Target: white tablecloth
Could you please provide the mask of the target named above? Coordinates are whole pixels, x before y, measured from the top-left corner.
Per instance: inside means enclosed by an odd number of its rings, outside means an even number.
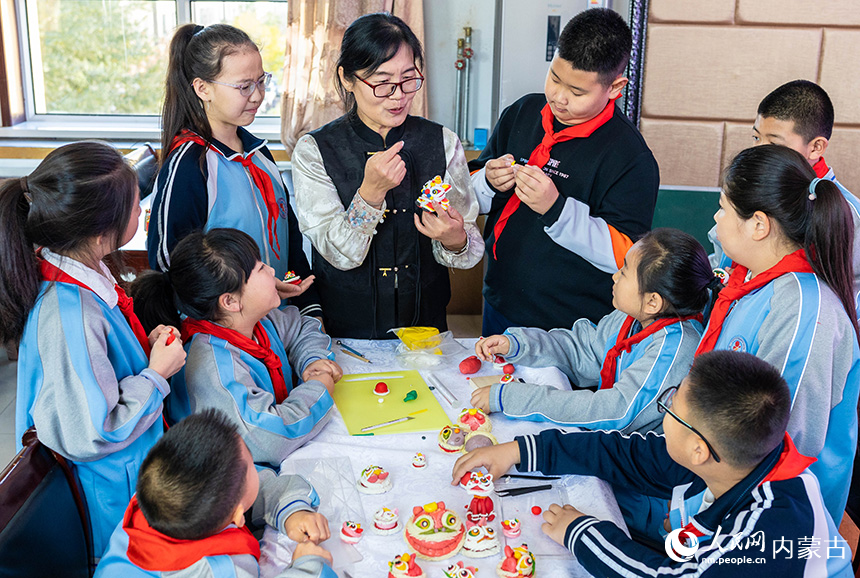
[[[291,455],[282,465],[283,472],[305,472],[314,467],[315,485],[323,499],[320,511],[328,517],[333,538],[322,544],[335,556],[334,567],[340,576],[346,576],[345,571],[354,578],[384,577],[388,572],[387,562],[396,555],[409,551],[401,533],[378,537],[371,529],[374,512],[382,506],[399,509],[401,526],[410,518],[413,507],[441,500],[462,516],[471,498],[464,490],[450,484],[452,467],[458,455],[445,454],[437,447],[437,432],[350,437],[337,409],[332,420],[317,437]],[[553,501],[571,503],[582,511],[625,527],[609,485],[595,478],[580,476],[565,476],[553,490],[504,499],[494,496],[497,516],[492,523],[504,547],[500,524],[502,517],[518,517],[523,528],[523,536],[508,542],[514,547],[525,541],[536,554],[537,572],[541,578],[557,578],[588,575],[566,550],[539,532],[543,518],[528,511],[533,504],[546,509]],[[372,364],[364,363],[342,353],[337,345],[332,346],[345,374],[402,370],[394,351],[397,341],[342,340],[371,359]],[[432,373],[459,399],[453,408],[437,393],[440,405],[454,421],[463,407],[468,407],[472,387],[458,369],[459,361],[474,352],[474,339],[459,341],[466,347],[461,355],[452,355],[436,367],[420,370],[424,377]],[[284,536],[268,530],[261,560],[265,575],[272,576],[289,562],[293,544]],[[394,489],[381,495],[359,494],[353,486],[361,470],[371,464],[381,466],[390,472]],[[462,559],[466,565],[479,568],[478,578],[492,578],[503,554],[481,559],[468,558],[461,554],[441,562],[418,561],[428,577],[439,578],[445,566]],[[499,414],[492,414],[493,432],[500,443],[512,440],[517,435],[535,433],[547,428],[547,424],[507,419]],[[517,366],[516,375],[531,383],[546,384],[562,388],[569,387],[565,376],[555,368],[535,369]],[[343,521],[357,517],[366,533],[354,549],[342,543],[338,536]],[[420,471],[411,467],[412,456],[419,451],[427,456],[427,467]],[[501,374],[491,364],[485,363],[478,375]],[[546,482],[516,481],[520,485],[534,485]]]

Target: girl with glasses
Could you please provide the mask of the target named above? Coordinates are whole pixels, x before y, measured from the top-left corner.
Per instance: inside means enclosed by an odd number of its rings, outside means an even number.
[[[335,80],[348,113],[299,139],[292,157],[299,226],[313,243],[313,263],[328,330],[335,335],[358,338],[386,338],[390,328],[419,325],[446,329],[446,307],[451,296],[448,267],[467,269],[481,261],[484,245],[475,223],[478,209],[461,143],[453,132],[433,122],[409,115],[415,94],[424,86],[422,44],[402,20],[387,13],[365,15],[351,24],[344,34]],[[447,192],[450,208],[435,207],[435,212],[424,212],[415,205],[424,184],[437,176],[452,187]]]
[[[475,352],[487,362],[497,355],[505,356],[506,361],[533,367],[559,367],[573,382],[573,391],[513,381],[476,389],[472,396],[472,405],[486,412],[503,412],[507,417],[596,429],[617,429],[626,433],[659,429],[662,419],[656,399],[668,388],[680,382],[689,369],[701,335],[701,313],[709,298],[709,291],[719,283],[712,273],[705,250],[692,236],[675,229],[656,229],[635,243],[626,254],[623,267],[613,275],[612,302],[615,309],[596,325],[586,318],[578,320],[571,329],[510,328],[502,335],[495,335],[478,341]]]
[[[857,404],[860,387],[860,352],[853,286],[852,251],[854,230],[849,207],[838,187],[830,180],[818,178],[804,156],[792,149],[776,145],[763,145],[741,151],[725,171],[719,209],[715,215],[717,238],[735,267],[716,301],[697,354],[722,348],[750,352],[780,369],[792,394],[792,410],[788,430],[802,454],[819,458],[809,469],[818,476],[825,504],[834,520],[840,520],[845,508],[857,440]]]
[[[281,298],[289,298],[306,314],[319,316],[321,312],[315,290],[306,291],[313,281],[295,216],[289,206],[288,193],[265,140],[257,138],[244,128],[253,122],[272,75],[264,71],[259,50],[245,32],[229,25],[217,24],[205,27],[189,24],[177,29],[171,42],[162,119],[162,163],[156,182],[147,241],[150,267],[163,272],[171,268],[170,253],[177,243],[190,232],[223,227],[239,229],[251,235],[261,250],[261,261],[274,269]],[[304,279],[300,285],[282,282],[286,273],[292,270]]]

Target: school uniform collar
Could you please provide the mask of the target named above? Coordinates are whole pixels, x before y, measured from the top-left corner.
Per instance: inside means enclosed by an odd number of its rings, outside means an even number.
[[[244,156],[246,157],[255,153],[260,149],[267,146],[267,141],[252,134],[243,127],[238,127],[237,133],[242,143],[243,148],[245,152],[243,155],[235,151],[228,146],[213,137],[211,143],[211,147],[215,149],[228,160],[232,160],[237,156]]]
[[[382,150],[401,140],[405,130],[405,126],[411,117],[408,115],[402,124],[390,129],[385,139],[378,133],[367,126],[363,122],[359,117],[357,113],[349,113],[347,117],[350,124],[353,129],[360,138],[370,144]]]
[[[782,442],[744,479],[714,501],[710,507],[692,517],[685,529],[699,536],[711,536],[725,519],[736,513],[738,509],[749,503],[749,496],[755,488],[766,482],[781,481],[797,477],[818,459],[803,455],[797,449],[788,433],[786,433]],[[725,532],[727,528],[723,528],[720,533]]]
[[[118,297],[115,287],[116,281],[110,271],[104,263],[100,261],[99,264],[102,275],[74,259],[56,254],[46,248],[42,248],[40,254],[43,259],[88,287],[111,308],[117,307]]]

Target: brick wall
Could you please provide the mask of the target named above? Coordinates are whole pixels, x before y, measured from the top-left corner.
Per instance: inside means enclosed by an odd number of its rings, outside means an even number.
[[[720,171],[736,152],[752,144],[751,130],[759,101],[774,88],[790,80],[802,78],[817,82],[828,92],[834,104],[836,124],[825,157],[843,184],[855,193],[860,193],[860,3],[856,0],[805,1],[799,0],[651,0],[644,79],[641,131],[659,161],[662,185],[717,186]]]

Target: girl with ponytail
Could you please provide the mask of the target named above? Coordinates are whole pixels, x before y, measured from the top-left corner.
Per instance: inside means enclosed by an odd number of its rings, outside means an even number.
[[[633,245],[625,256],[624,265],[613,277],[613,311],[596,325],[586,318],[578,320],[571,329],[510,328],[505,333],[479,340],[475,350],[485,361],[502,354],[508,361],[532,367],[557,367],[569,377],[574,385],[573,391],[564,391],[548,386],[512,382],[475,389],[471,404],[487,412],[503,412],[507,417],[597,429],[617,429],[626,433],[659,429],[662,418],[655,402],[663,391],[680,383],[691,365],[702,332],[701,315],[716,281],[704,249],[695,238],[677,229],[654,229]]]
[[[224,24],[201,26],[187,23],[176,30],[170,46],[162,120],[161,167],[155,183],[147,245],[150,267],[165,272],[171,267],[170,252],[182,238],[193,231],[224,227],[240,229],[251,235],[261,250],[262,261],[274,269],[281,299],[291,298],[306,314],[322,316],[315,288],[306,293],[313,281],[295,216],[289,205],[287,190],[265,140],[257,138],[244,128],[252,123],[271,79],[271,74],[264,71],[259,49],[243,30]],[[282,281],[289,270],[304,278],[300,285]]]
[[[740,151],[725,171],[719,209],[715,215],[717,237],[734,267],[725,288],[721,289],[696,355],[716,349],[731,349],[749,352],[771,363],[781,371],[792,393],[792,410],[788,431],[802,454],[819,458],[809,469],[817,474],[826,506],[834,520],[840,520],[844,512],[857,440],[857,405],[860,386],[860,350],[853,292],[852,253],[854,229],[846,202],[835,183],[818,177],[801,154],[784,146],[764,145]]]
[[[122,290],[101,259],[133,238],[140,213],[136,175],[117,151],[105,143],[80,142],[55,149],[29,176],[5,181],[0,189],[0,341],[20,341],[17,388],[16,435],[19,450],[23,433],[35,424],[40,442],[68,459],[84,493],[92,529],[94,557],[100,558],[133,493],[139,467],[146,454],[162,434],[162,402],[170,390],[167,380],[184,365],[185,354],[175,328],[159,325],[147,334],[133,311],[133,302]]]

